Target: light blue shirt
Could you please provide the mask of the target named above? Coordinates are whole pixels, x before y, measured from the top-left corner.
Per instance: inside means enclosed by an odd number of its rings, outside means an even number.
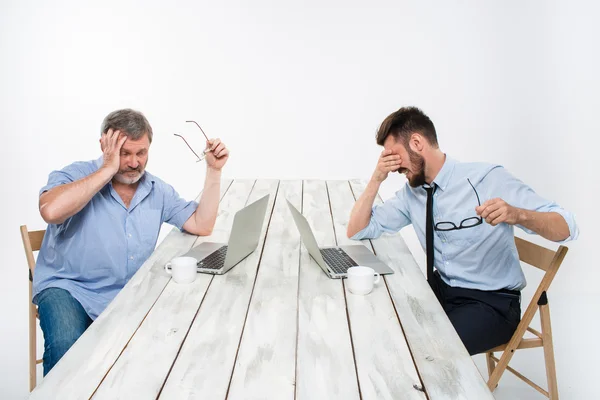
[[[135,194],[128,209],[110,183],[100,190],[81,211],[59,224],[49,224],[37,259],[33,282],[33,296],[36,303],[36,295],[46,288],[53,287],[65,289],[80,303],[91,318],[95,319],[107,306],[141,266],[154,250],[162,223],[167,222],[181,229],[183,225],[196,209],[197,203],[193,201],[187,202],[181,198],[172,186],[146,172],[140,180]],[[59,171],[53,171],[49,176],[48,183],[40,190],[40,194],[57,186],[75,181],[90,175],[102,166],[102,158],[94,161],[74,163]]]
[[[484,220],[482,224],[470,228],[445,232],[434,230],[434,266],[449,286],[486,290],[496,290],[501,289],[520,290],[525,287],[526,281],[521,268],[514,240],[514,227],[505,223],[492,227]],[[576,239],[579,233],[573,215],[556,204],[540,197],[528,186],[511,175],[502,166],[483,163],[460,163],[448,157],[433,183],[438,186],[433,201],[434,223],[451,221],[458,227],[463,219],[477,216],[475,209],[478,205],[476,194],[467,179],[474,185],[482,204],[489,199],[500,198],[515,207],[541,212],[555,212],[563,216],[569,227],[570,235],[564,242]],[[407,183],[393,198],[373,207],[369,225],[355,235],[352,239],[376,238],[385,233],[393,233],[412,223],[422,247],[426,249],[426,192],[423,187],[412,188]],[[521,226],[527,233],[535,233]]]

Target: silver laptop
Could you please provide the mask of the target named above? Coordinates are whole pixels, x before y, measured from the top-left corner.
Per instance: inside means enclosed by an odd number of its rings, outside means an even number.
[[[358,265],[372,267],[378,274],[392,274],[395,272],[381,261],[363,245],[356,245],[333,247],[327,247],[319,248],[312,230],[305,217],[288,201],[287,202],[296,225],[300,233],[302,239],[309,253],[317,263],[330,278],[342,278],[346,277],[348,268]]]
[[[198,260],[198,272],[221,275],[228,271],[243,260],[255,250],[259,242],[263,224],[268,204],[269,194],[238,211],[235,215],[230,236],[227,244],[223,243],[204,242],[193,248],[183,256],[188,256],[193,257]]]

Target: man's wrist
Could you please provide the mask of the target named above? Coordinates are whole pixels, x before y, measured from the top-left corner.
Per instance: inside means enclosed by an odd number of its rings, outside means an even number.
[[[516,224],[519,225],[525,225],[531,218],[530,219],[530,214],[527,210],[515,207],[517,217],[516,220]]]
[[[215,180],[220,180],[222,171],[220,170],[222,169],[216,169],[209,167],[208,166],[206,173],[207,181],[208,179]]]
[[[369,183],[376,185],[378,188],[385,179],[380,179],[377,177],[377,173],[374,173],[371,178]]]
[[[99,176],[103,178],[106,182],[109,182],[114,176],[118,171],[113,171],[115,170],[111,168],[104,165],[102,166],[101,166],[97,172]]]

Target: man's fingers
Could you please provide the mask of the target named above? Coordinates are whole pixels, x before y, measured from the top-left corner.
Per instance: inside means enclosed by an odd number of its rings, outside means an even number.
[[[114,149],[120,134],[120,131],[118,130],[114,130],[116,131],[113,131],[109,138],[109,144],[111,149]]]
[[[223,148],[218,151],[215,155],[217,158],[221,158],[227,156],[229,154],[229,150],[228,149],[223,147]]]
[[[400,156],[398,155],[387,155],[389,156],[381,157],[382,162],[383,161],[387,161],[400,160]]]
[[[488,214],[485,218],[485,219],[488,224],[494,225],[496,225],[492,222],[497,219],[504,214],[503,209],[500,208]]]
[[[211,151],[214,151],[221,142],[220,139],[217,138],[212,140],[211,147],[210,146]]]
[[[123,135],[119,140],[117,144],[117,150],[121,151],[120,150],[126,141],[127,141],[128,137],[125,135]]]
[[[482,206],[487,205],[498,204],[496,203],[502,202],[502,199],[498,198],[495,198],[488,200],[482,204]]]
[[[491,214],[488,218],[490,221],[485,220],[490,224],[490,225],[495,226],[501,223],[506,221],[507,214],[501,212],[500,214],[494,217],[493,218]]]
[[[215,149],[213,150],[213,154],[218,158],[223,150],[225,149],[225,147],[222,143],[218,145],[217,145]]]
[[[478,212],[481,217],[485,219],[492,213],[498,209],[499,205],[495,203],[494,203],[486,205],[482,205],[482,209]]]
[[[475,208],[476,214],[485,220],[488,215],[494,211],[495,211],[495,209],[492,204],[488,204],[490,203],[486,202],[480,206],[476,207]]]
[[[482,205],[475,208],[477,214],[481,216],[484,211],[489,207],[492,206],[497,203],[499,199],[492,199],[483,203]]]
[[[122,145],[121,141],[122,141],[124,137],[126,141],[127,136],[119,131],[118,130],[114,132],[113,131],[113,135],[111,139],[110,149],[114,152],[119,152]]]
[[[220,144],[217,144],[213,150],[212,150],[214,154],[217,154],[226,146],[222,143],[218,143]]]

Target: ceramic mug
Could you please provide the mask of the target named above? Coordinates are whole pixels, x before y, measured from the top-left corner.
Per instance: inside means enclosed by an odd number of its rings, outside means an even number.
[[[192,257],[176,257],[169,262],[164,266],[165,270],[168,274],[172,275],[173,280],[177,283],[189,283],[193,282],[196,278],[197,272],[197,260]]]
[[[350,292],[354,294],[363,295],[370,293],[373,289],[374,285],[380,281],[380,275],[373,270],[372,268],[364,266],[356,266],[348,268],[347,272],[347,285]]]

